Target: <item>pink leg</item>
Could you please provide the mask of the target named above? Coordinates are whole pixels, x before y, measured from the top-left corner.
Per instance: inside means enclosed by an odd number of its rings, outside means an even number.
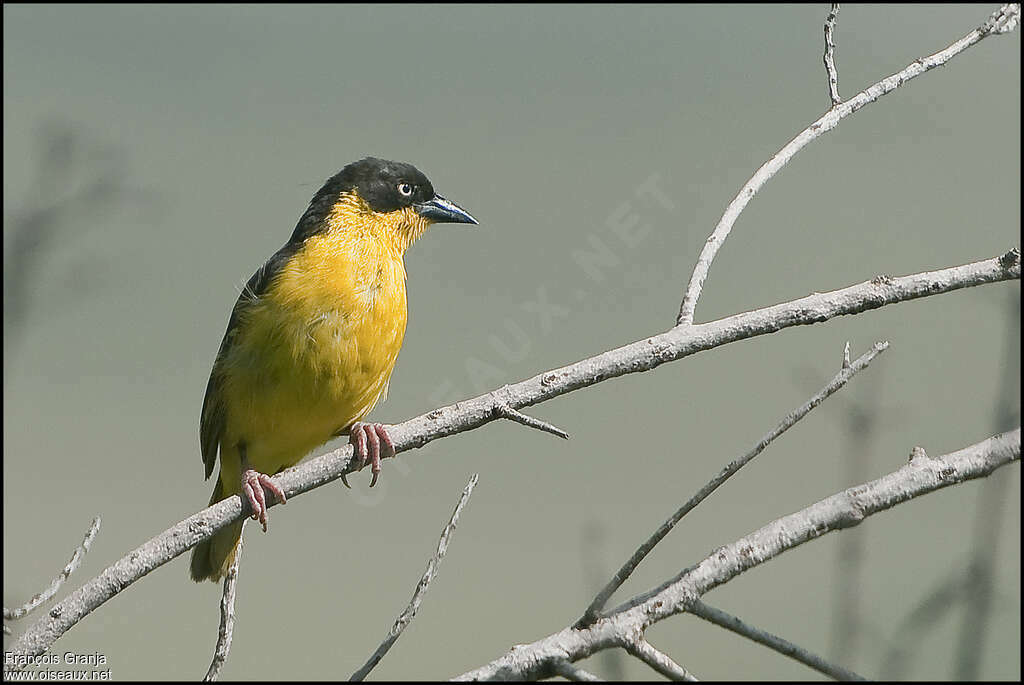
[[[372,475],[370,487],[375,485],[381,470],[381,459],[395,456],[396,452],[390,436],[385,426],[380,423],[369,423],[357,422],[350,427],[350,442],[354,448],[353,456],[358,469],[362,468],[369,459]],[[346,487],[350,487],[344,474],[342,480]]]
[[[267,531],[268,509],[264,488],[273,494],[281,504],[285,504],[287,500],[284,492],[267,474],[261,473],[249,467],[242,449],[242,456],[241,491],[250,504],[252,511],[251,518],[259,522],[265,532]]]

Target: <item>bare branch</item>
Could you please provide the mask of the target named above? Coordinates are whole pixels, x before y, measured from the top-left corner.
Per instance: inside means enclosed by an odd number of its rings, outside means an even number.
[[[879,307],[989,283],[1021,279],[1020,251],[1013,249],[999,257],[955,267],[896,278],[885,276],[858,285],[736,315],[706,324],[679,327],[508,386],[504,401],[517,408],[533,405],[622,375],[646,371],[696,353],[795,326],[820,323],[842,315],[857,314]],[[242,497],[230,497],[192,515],[130,552],[55,606],[51,612],[28,628],[10,650],[23,655],[38,655],[85,616],[131,584],[250,512]],[[494,392],[444,407],[390,427],[390,433],[398,453],[423,446],[437,439],[472,430],[496,420]],[[355,470],[351,444],[294,466],[274,477],[289,499],[337,479]]]
[[[997,34],[1003,34],[1011,32],[1017,28],[1020,16],[1020,3],[1011,3],[1002,5],[999,10],[993,13],[981,28],[981,30]]]
[[[101,518],[97,515],[93,520],[82,541],[75,550],[70,560],[55,578],[51,582],[48,587],[31,598],[23,605],[13,609],[3,608],[3,620],[16,620],[22,618],[53,597],[68,578],[77,570],[89,549],[100,528]]]
[[[626,642],[625,648],[630,654],[643,661],[656,671],[674,681],[696,681],[699,680],[686,669],[678,664],[667,655],[658,650],[644,639]]]
[[[834,32],[840,5],[834,2],[824,24],[825,44],[825,50],[823,59],[828,80],[829,94],[832,108],[842,103],[838,90],[838,75],[834,59],[835,44],[834,39]]]
[[[224,579],[221,602],[221,616],[218,634],[218,638],[213,659],[206,675],[203,681],[212,682],[217,680],[225,663],[231,647],[235,617],[234,611],[237,585],[237,579],[243,543],[243,539],[240,535],[234,559]]]
[[[699,256],[685,293],[677,319],[677,325],[692,324],[696,306],[712,262],[742,211],[757,192],[806,145],[834,128],[846,117],[894,90],[914,78],[945,63],[990,35],[1004,33],[1015,28],[1020,10],[1019,5],[1004,5],[982,26],[972,31],[940,52],[914,61],[904,69],[874,84],[847,101],[835,106],[813,123],[802,131],[761,167],[742,188],[726,209],[718,224],[706,242]]]
[[[521,645],[486,665],[458,676],[455,680],[534,679],[548,673],[555,660],[579,660],[601,650],[621,646],[656,622],[687,611],[693,602],[716,587],[788,550],[833,531],[857,525],[867,517],[928,493],[966,481],[987,476],[1000,467],[1020,460],[1021,430],[1017,429],[936,458],[921,455],[890,474],[835,494],[792,514],[776,520],[738,540],[714,551],[707,557],[658,588],[630,601],[584,629],[570,626],[531,644]]]
[[[560,676],[570,681],[578,681],[583,682],[587,681],[596,682],[602,681],[602,679],[584,670],[565,660],[555,662],[552,666],[555,674]]]
[[[450,519],[442,532],[436,552],[429,562],[425,571],[416,588],[409,604],[397,619],[386,637],[367,662],[350,677],[350,681],[362,681],[387,653],[415,616],[430,583],[436,575],[441,560],[446,553],[449,541],[457,525],[459,517],[479,479],[478,474],[473,474],[461,495]]]
[[[495,411],[496,415],[532,428],[555,435],[564,439],[569,439],[569,434],[556,426],[551,424],[527,415],[517,410],[506,404],[501,403],[495,406]]]
[[[764,436],[746,453],[726,466],[656,530],[654,534],[644,542],[598,594],[577,623],[577,627],[585,627],[598,618],[599,613],[611,596],[629,577],[645,557],[672,529],[676,524],[727,480],[758,455],[773,441],[794,425],[832,394],[838,391],[857,373],[868,366],[874,358],[888,348],[888,342],[880,342],[851,365],[849,361],[849,343],[846,344],[843,366],[838,374],[823,388],[804,404],[787,414],[776,427]]]
[[[596,520],[589,520],[583,529],[581,537],[582,567],[586,578],[581,586],[586,591],[596,593],[605,585],[610,574],[605,558],[605,550],[608,530],[605,524]],[[624,662],[629,658],[629,654],[617,648],[602,651],[597,659],[603,678],[612,681],[625,681]]]
[[[864,531],[851,530],[839,538],[835,559],[830,638],[828,658],[837,663],[848,663],[854,660],[861,640],[866,637],[861,617],[863,589],[861,576],[866,562]],[[838,456],[842,470],[839,482],[843,484],[862,482],[869,477],[868,459],[872,452],[880,421],[893,421],[899,413],[881,405],[878,399],[862,395],[858,400],[846,397],[842,424],[847,437]],[[876,394],[879,387],[877,381],[867,384]]]
[[[834,679],[846,681],[863,681],[867,679],[849,670],[833,664],[803,648],[782,638],[745,623],[739,618],[705,604],[699,600],[694,600],[689,607],[689,612],[706,620],[768,647],[784,655],[792,658]]]

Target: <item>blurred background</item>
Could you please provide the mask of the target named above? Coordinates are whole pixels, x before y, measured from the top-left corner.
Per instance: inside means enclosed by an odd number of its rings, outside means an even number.
[[[209,495],[197,444],[198,417],[208,373],[240,286],[286,239],[319,184],[347,163],[368,155],[414,162],[448,196],[480,218],[481,227],[437,226],[407,253],[410,320],[389,396],[371,418],[391,423],[670,328],[699,249],[733,196],[756,168],[829,106],[822,55],[825,6],[4,6],[4,604],[17,606],[50,582],[98,513],[104,526],[66,594],[137,545],[205,506]],[[1019,424],[1020,282],[970,289],[742,342],[559,398],[531,410],[573,434],[569,443],[502,421],[389,460],[374,492],[365,473],[273,509],[269,535],[248,528],[227,678],[337,679],[361,666],[404,607],[468,478],[478,471],[481,479],[421,611],[373,678],[449,678],[574,622],[600,585],[667,515],[836,373],[847,340],[855,357],[883,338],[892,349],[686,518],[612,601],[635,595],[774,518],[900,467],[915,444],[942,455]],[[1020,243],[1020,30],[980,45],[864,109],[804,151],[751,202],[712,268],[695,318],[705,321],[889,274],[905,274],[986,259]],[[792,551],[707,595],[706,601],[873,678],[1020,679],[1020,470],[1016,464],[983,481],[944,490]],[[55,652],[103,653],[114,679],[200,678],[210,662],[217,630],[220,586],[190,582],[184,555],[109,602],[56,643]],[[874,6],[843,6],[835,36],[843,98],[964,36],[997,6]],[[649,639],[701,678],[814,678],[817,673],[690,616],[653,627]],[[582,664],[603,677],[645,678],[653,673],[632,659],[606,652]],[[622,220],[638,225],[628,242],[613,229]],[[670,203],[652,202],[649,183],[665,191]]]

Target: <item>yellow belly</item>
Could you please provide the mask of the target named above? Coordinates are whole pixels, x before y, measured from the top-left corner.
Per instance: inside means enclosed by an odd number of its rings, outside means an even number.
[[[221,446],[221,479],[227,493],[236,491],[240,466],[235,446],[243,443],[250,467],[271,474],[295,464],[338,432],[364,417],[384,394],[404,337],[407,317],[404,268],[401,256],[377,241],[353,242],[357,236],[324,236],[308,242],[244,316],[235,342],[221,360],[226,420]]]

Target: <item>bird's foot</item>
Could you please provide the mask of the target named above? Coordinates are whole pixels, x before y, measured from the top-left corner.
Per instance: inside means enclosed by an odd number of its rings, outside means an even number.
[[[370,487],[375,485],[381,470],[381,459],[394,457],[396,453],[393,442],[385,426],[380,423],[369,423],[357,422],[351,426],[349,442],[354,446],[353,458],[358,470],[364,467],[369,460],[372,475]],[[346,487],[350,487],[344,474],[341,478]]]
[[[287,503],[284,491],[268,475],[246,467],[241,476],[241,488],[252,509],[251,518],[261,524],[264,532],[267,532],[268,507],[264,488],[273,494],[281,504]]]

